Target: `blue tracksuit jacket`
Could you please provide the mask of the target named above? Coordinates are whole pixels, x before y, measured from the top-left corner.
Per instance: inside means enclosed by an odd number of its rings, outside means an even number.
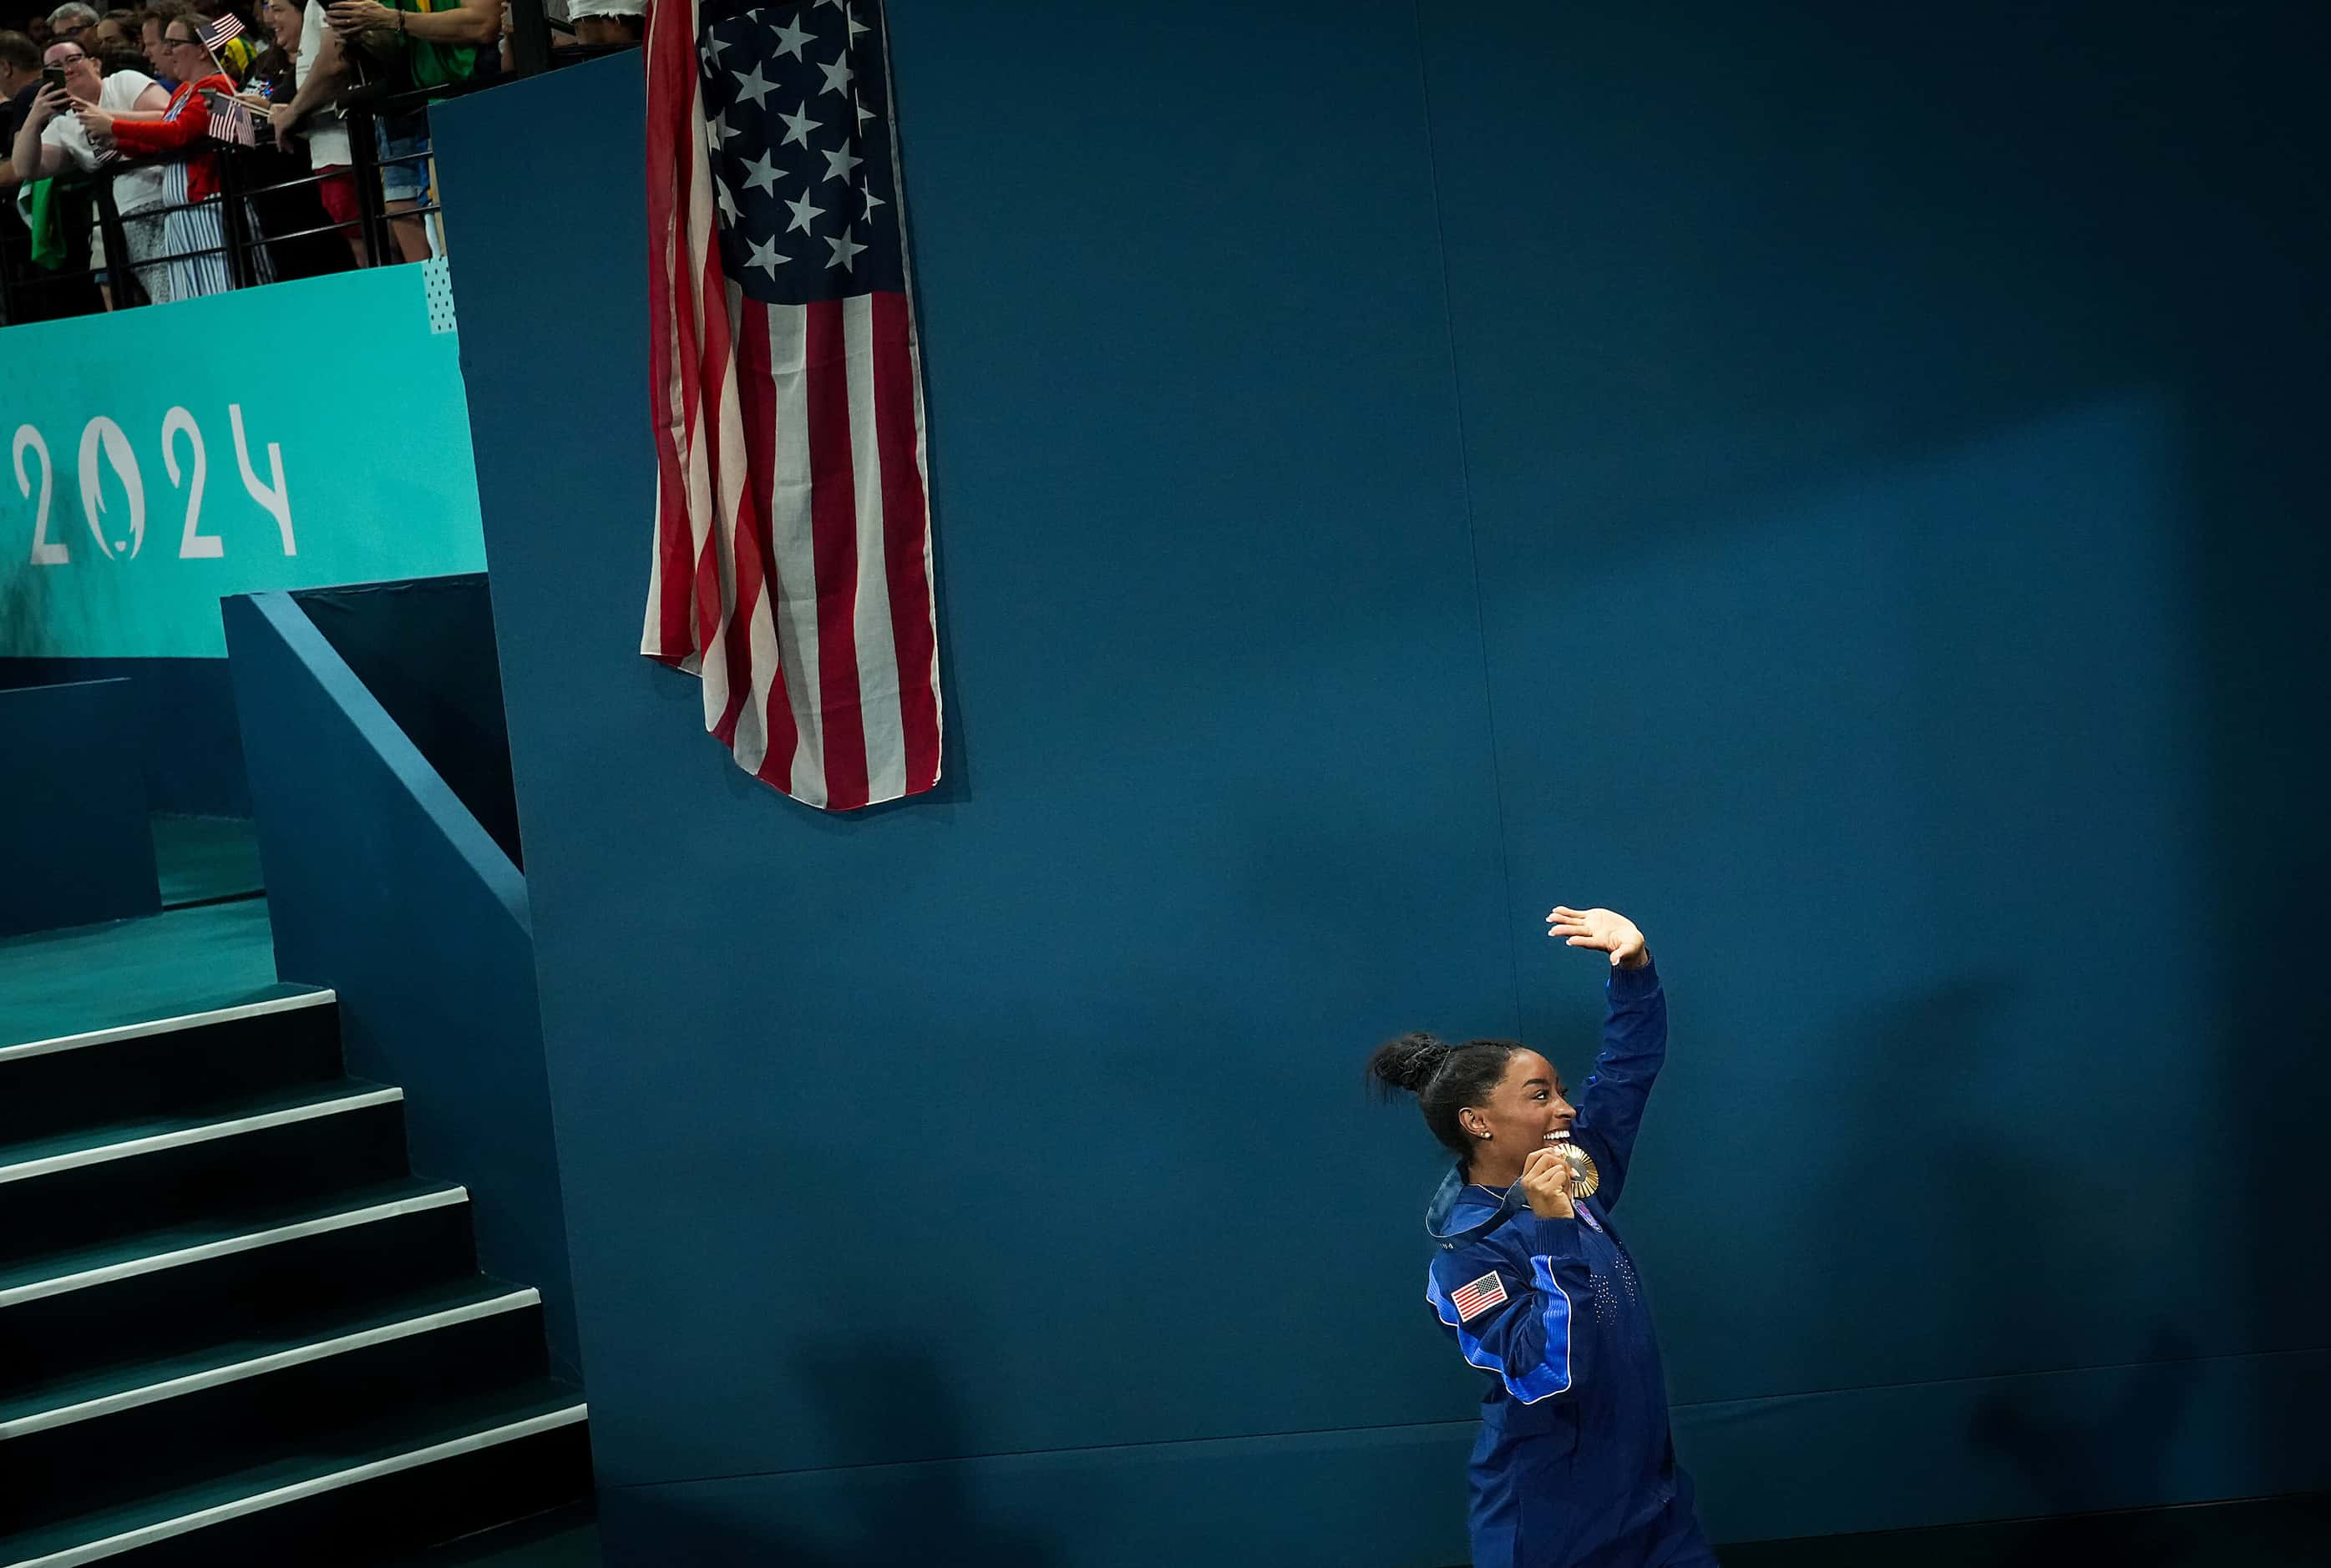
[[[1427,1212],[1435,1247],[1426,1288],[1429,1303],[1466,1361],[1486,1375],[1481,1428],[1472,1458],[1470,1523],[1474,1568],[1583,1568],[1704,1560],[1689,1476],[1674,1463],[1661,1366],[1646,1294],[1610,1216],[1620,1198],[1648,1096],[1665,1053],[1667,1011],[1655,970],[1612,970],[1603,1049],[1576,1104],[1573,1136],[1594,1159],[1602,1179],[1595,1196],[1575,1202],[1576,1219],[1542,1220],[1529,1211],[1518,1183],[1508,1195],[1464,1182],[1453,1169]]]

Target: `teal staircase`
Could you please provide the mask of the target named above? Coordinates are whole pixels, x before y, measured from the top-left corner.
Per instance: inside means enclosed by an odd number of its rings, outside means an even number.
[[[412,1175],[405,1162],[402,1091],[345,1076],[335,997],[323,991],[0,1050],[0,1568],[71,1568],[80,1563],[363,1565],[562,1505],[589,1489],[588,1431],[580,1391],[549,1375],[538,1292],[478,1272],[466,1190]]]

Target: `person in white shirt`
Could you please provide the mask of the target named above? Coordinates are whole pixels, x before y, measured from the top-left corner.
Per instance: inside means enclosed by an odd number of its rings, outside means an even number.
[[[358,266],[366,263],[346,117],[334,105],[347,78],[340,39],[330,25],[320,0],[309,0],[305,5],[296,63],[296,92],[290,102],[272,106],[268,114],[279,139],[295,136],[306,139],[311,170],[325,176],[317,185],[318,195],[333,223],[338,225]]]
[[[19,178],[26,181],[98,168],[109,155],[93,145],[74,106],[90,104],[117,115],[154,119],[167,106],[170,95],[144,72],[124,69],[101,76],[100,63],[75,42],[53,43],[43,56],[43,64],[63,68],[65,89],[43,88],[18,128],[9,162]],[[155,166],[125,169],[113,181],[113,194],[129,254],[128,259],[152,303],[166,303],[172,296],[166,267],[153,261],[165,253],[164,216],[153,210],[164,204],[163,171]]]
[[[618,48],[641,43],[643,34],[646,0],[568,0],[577,43],[596,48]]]

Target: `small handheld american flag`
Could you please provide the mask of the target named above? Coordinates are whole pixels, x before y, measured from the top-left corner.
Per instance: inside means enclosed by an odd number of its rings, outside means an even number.
[[[255,147],[257,143],[255,121],[250,107],[238,99],[224,94],[213,92],[205,94],[209,107],[208,133],[216,141],[236,146]]]
[[[231,14],[223,14],[202,29],[206,46],[214,53],[233,39],[241,35],[244,30],[241,20]]]

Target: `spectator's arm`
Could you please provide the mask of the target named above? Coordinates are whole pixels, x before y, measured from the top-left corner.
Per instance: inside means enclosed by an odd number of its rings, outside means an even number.
[[[111,127],[112,139],[122,153],[132,157],[182,149],[204,141],[208,136],[206,115],[191,107],[176,120],[115,119]]]
[[[397,29],[401,20],[403,31],[414,39],[456,46],[491,47],[500,37],[503,0],[462,0],[457,7],[441,10],[399,12],[375,0],[339,0],[327,8],[333,27],[344,33],[378,28]]]
[[[336,100],[347,77],[347,62],[338,33],[326,31],[312,65],[298,82],[292,100],[270,110],[271,120],[278,133],[295,132],[304,118]]]
[[[63,171],[67,160],[62,149],[51,147],[42,139],[47,119],[36,109],[24,117],[9,152],[8,161],[14,183],[23,183],[56,175]]]

